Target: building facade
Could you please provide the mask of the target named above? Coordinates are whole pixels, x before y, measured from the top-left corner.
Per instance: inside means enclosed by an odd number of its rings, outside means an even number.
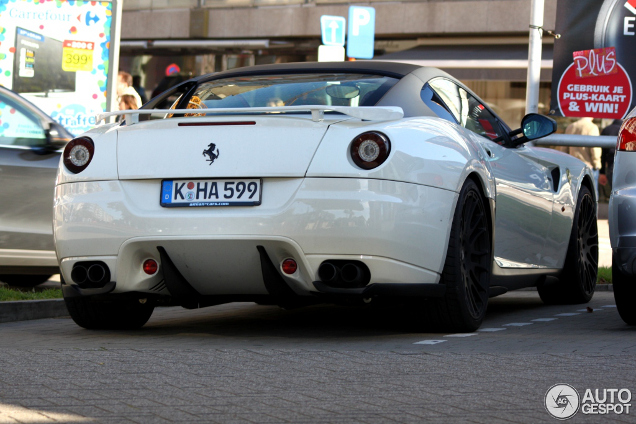
[[[348,16],[349,5],[373,6],[376,11],[374,59],[406,61],[441,68],[460,79],[492,105],[511,126],[517,125],[524,113],[531,0],[374,0],[356,3],[339,0],[124,0],[122,24],[120,68],[140,77],[142,85],[150,97],[152,92],[178,80],[206,73],[220,71],[246,65],[317,60],[317,50],[321,42],[320,19],[322,15]],[[548,113],[551,84],[553,37],[544,34],[540,102],[540,112]],[[544,28],[554,30],[556,17],[556,0],[545,0]]]

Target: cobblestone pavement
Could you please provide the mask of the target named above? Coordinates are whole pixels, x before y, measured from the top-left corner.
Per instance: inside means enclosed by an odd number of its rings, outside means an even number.
[[[583,395],[585,389],[628,388],[636,395],[636,328],[625,326],[617,315],[612,292],[598,292],[589,306],[595,310],[591,313],[583,306],[544,306],[535,292],[514,292],[492,300],[482,331],[468,335],[418,333],[406,323],[404,313],[398,309],[318,306],[289,311],[246,303],[226,305],[193,311],[176,308],[158,309],[144,329],[132,332],[88,331],[77,327],[69,318],[51,319],[0,324],[0,423],[86,422],[127,423],[202,422],[221,423],[425,423],[473,422],[482,423],[557,423],[542,406],[547,389],[558,383],[570,383]],[[591,416],[578,413],[571,422],[636,422],[636,410],[628,415]]]

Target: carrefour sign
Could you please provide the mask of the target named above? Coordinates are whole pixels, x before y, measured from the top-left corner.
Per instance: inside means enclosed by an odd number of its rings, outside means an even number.
[[[94,124],[93,116],[107,110],[106,92],[109,75],[109,60],[113,6],[112,1],[66,1],[0,0],[0,84],[15,91],[35,104],[76,135],[91,128]]]
[[[44,21],[65,21],[70,22],[71,18],[71,14],[67,13],[63,13],[50,10],[40,11],[31,11],[23,10],[16,6],[17,7],[10,7],[8,10],[10,19],[11,18]]]

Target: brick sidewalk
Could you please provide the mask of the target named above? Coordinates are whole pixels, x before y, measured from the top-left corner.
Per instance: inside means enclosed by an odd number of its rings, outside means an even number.
[[[404,323],[401,310],[319,306],[289,311],[243,303],[196,310],[166,308],[158,310],[144,329],[132,332],[82,330],[66,318],[0,324],[0,354],[3,371],[0,375],[0,422],[55,422],[155,423],[182,422],[255,423],[418,423],[426,422],[557,423],[546,412],[542,404],[545,393],[552,384],[567,383],[579,388],[628,388],[636,393],[634,385],[636,345],[636,329],[623,324],[615,311],[612,292],[596,293],[591,304],[595,312],[587,313],[582,306],[544,306],[535,292],[515,292],[493,299],[481,331],[472,336],[417,333]],[[571,422],[598,422],[599,417],[578,415]],[[633,422],[632,416],[611,417],[614,422]]]

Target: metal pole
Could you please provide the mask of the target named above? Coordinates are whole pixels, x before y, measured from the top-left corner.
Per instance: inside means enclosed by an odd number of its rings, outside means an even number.
[[[112,13],[109,58],[109,64],[107,84],[106,112],[116,111],[120,108],[117,103],[117,75],[119,71],[119,64],[120,42],[121,28],[122,8],[123,0],[112,0]]]
[[[569,134],[553,134],[546,137],[533,141],[533,144],[541,146],[565,146],[590,147],[601,147],[603,148],[616,147],[617,141],[617,136],[588,136]]]
[[[529,39],[529,46],[528,69],[527,80],[526,103],[526,113],[538,113],[539,93],[541,65],[542,47],[542,31],[544,16],[544,0],[532,0],[531,7]]]

